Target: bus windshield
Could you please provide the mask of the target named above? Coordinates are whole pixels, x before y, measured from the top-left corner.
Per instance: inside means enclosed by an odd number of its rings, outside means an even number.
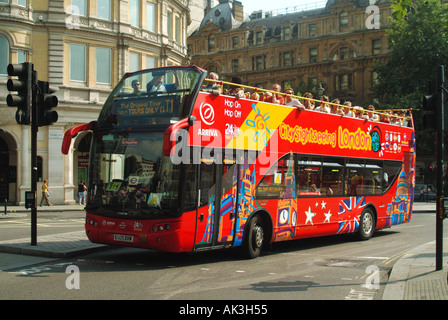
[[[141,127],[148,128],[148,126],[166,126],[183,118],[191,112],[190,108],[201,83],[205,75],[205,71],[195,67],[180,67],[170,67],[144,70],[126,74],[113,91],[105,103],[99,116],[98,121],[98,126],[108,128],[112,127],[125,129]]]
[[[167,127],[188,115],[196,94],[205,75],[203,71],[194,67],[173,67],[169,68],[150,69],[128,74],[120,82],[107,100],[97,121],[92,140],[89,168],[90,184],[87,211],[103,216],[140,219],[178,216],[181,212],[181,206],[190,193],[182,192],[180,182],[183,165],[173,164],[168,157],[163,155],[163,137]]]

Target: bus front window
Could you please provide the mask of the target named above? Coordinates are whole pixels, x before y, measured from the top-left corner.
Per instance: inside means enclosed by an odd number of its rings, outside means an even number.
[[[179,184],[180,166],[172,164],[169,157],[162,156],[163,132],[108,132],[104,134],[97,132],[93,140],[92,153],[90,166],[91,174],[91,184],[89,188],[89,200],[87,210],[94,211],[100,215],[141,218],[163,215],[170,216],[177,215],[179,210]]]

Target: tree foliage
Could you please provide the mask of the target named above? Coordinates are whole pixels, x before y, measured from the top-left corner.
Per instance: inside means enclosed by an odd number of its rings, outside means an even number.
[[[422,97],[430,93],[430,83],[436,80],[438,65],[444,65],[448,68],[448,4],[440,4],[440,0],[399,0],[394,0],[392,4],[394,11],[388,30],[388,37],[391,54],[387,62],[377,65],[374,69],[378,74],[378,81],[374,88],[376,96],[380,99],[381,104],[387,104],[396,107],[412,107],[415,122],[419,152],[425,152],[431,150],[433,145],[433,139],[428,139],[430,136],[423,126]]]

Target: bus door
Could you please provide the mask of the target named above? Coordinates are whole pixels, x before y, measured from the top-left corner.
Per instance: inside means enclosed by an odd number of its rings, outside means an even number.
[[[223,163],[216,163],[212,160],[202,158],[199,170],[199,203],[197,215],[197,222],[195,248],[198,250],[216,246],[224,246],[231,245],[234,240],[236,228],[237,208],[238,174],[238,166],[234,160],[224,160]]]

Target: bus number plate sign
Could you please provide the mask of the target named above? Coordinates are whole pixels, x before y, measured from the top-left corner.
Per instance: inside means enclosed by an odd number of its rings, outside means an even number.
[[[133,242],[133,236],[120,234],[114,234],[114,240],[116,241],[129,242]]]

